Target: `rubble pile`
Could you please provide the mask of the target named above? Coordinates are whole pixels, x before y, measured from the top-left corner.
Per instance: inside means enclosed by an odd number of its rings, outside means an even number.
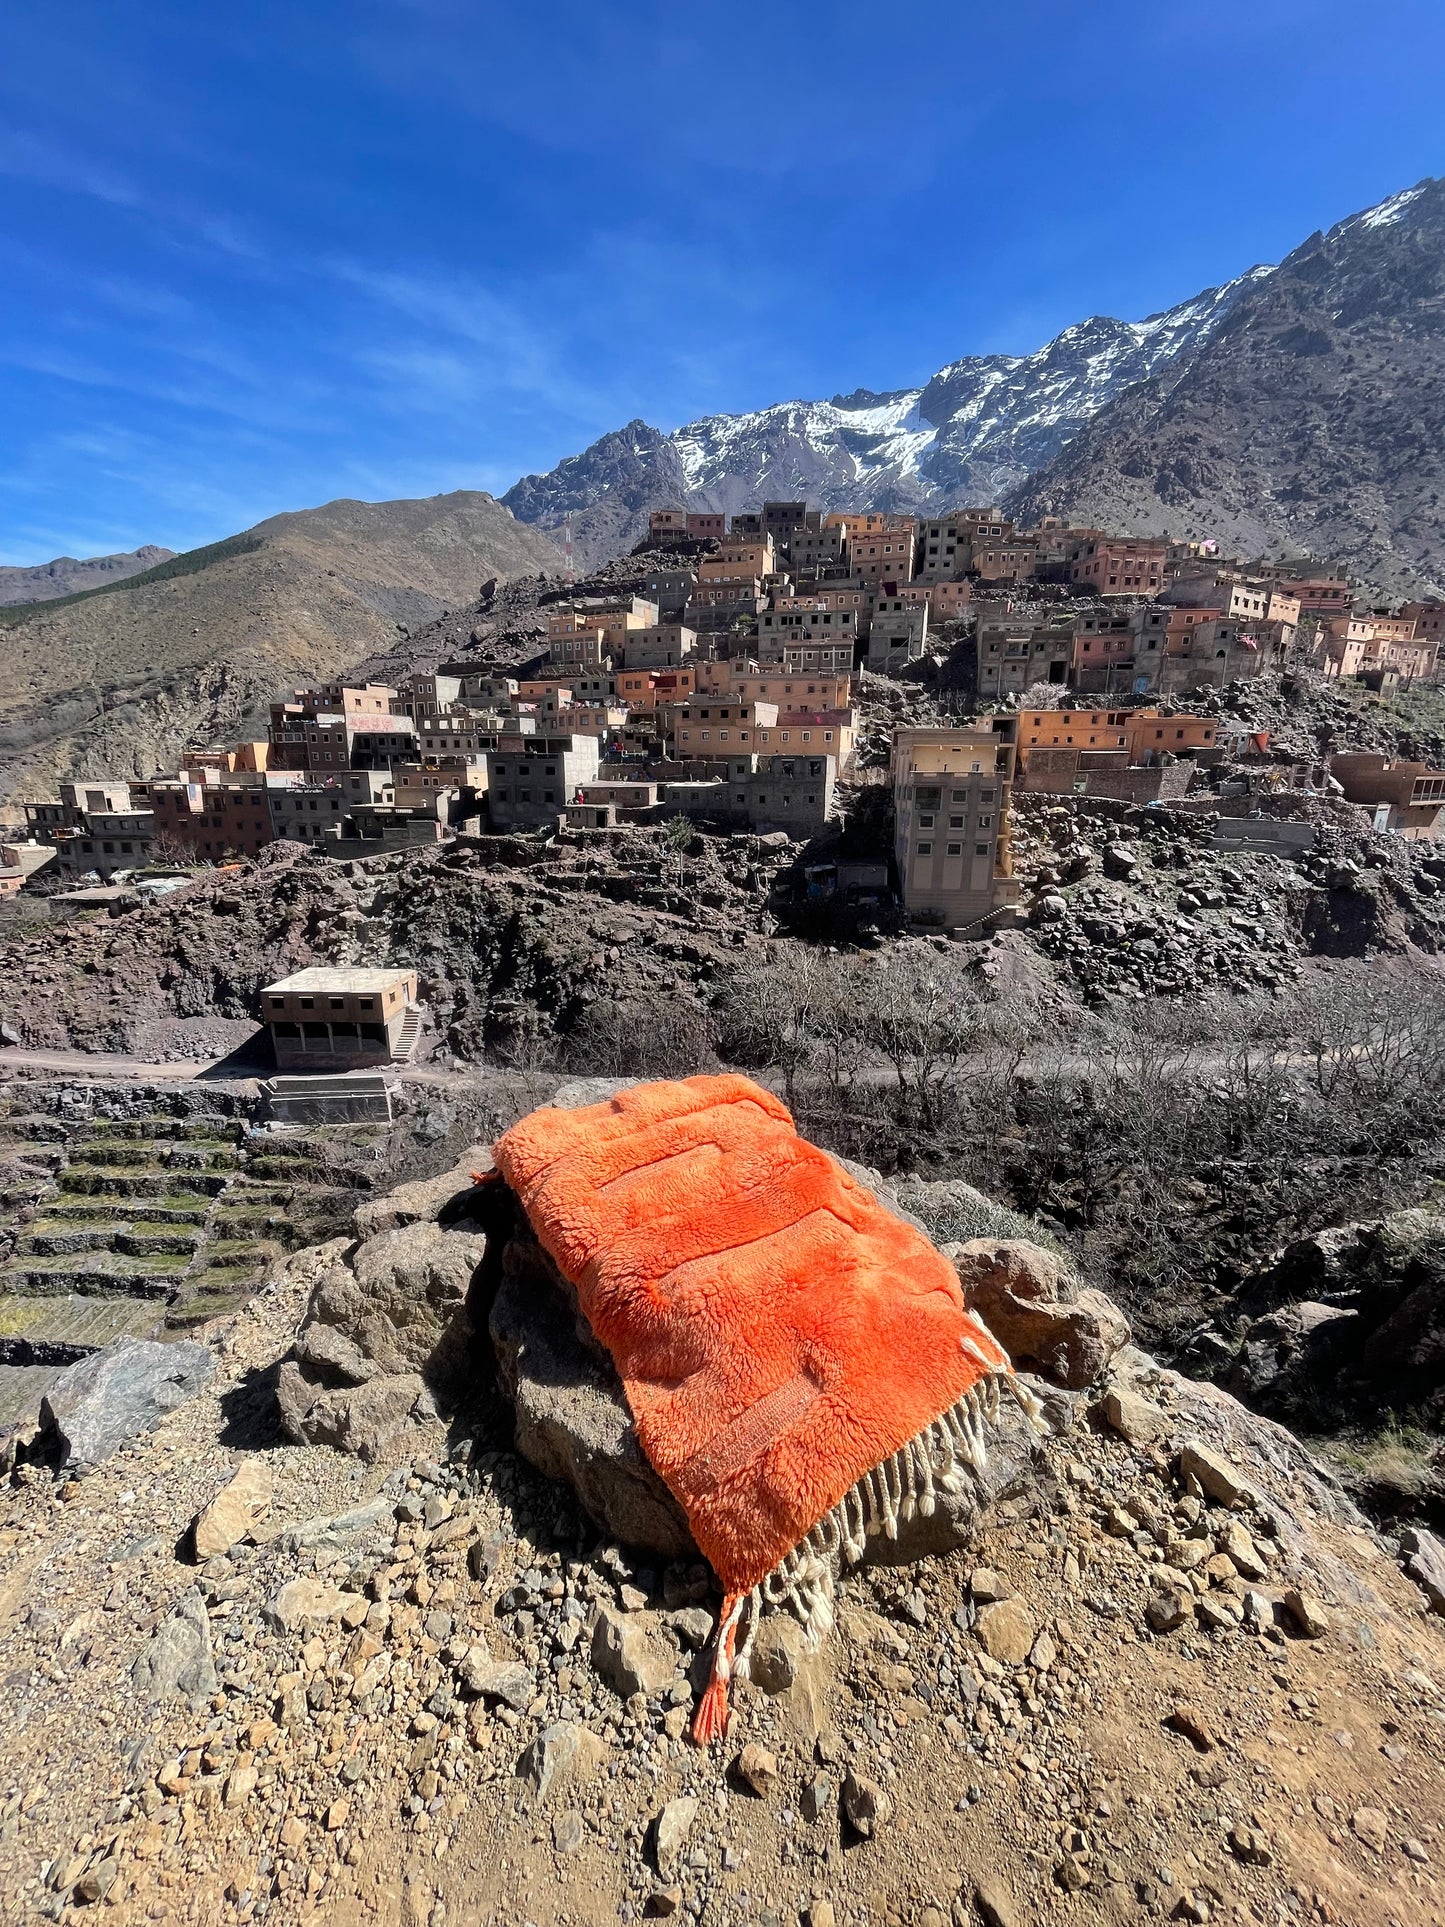
[[[318,861],[298,843],[270,844],[254,861],[205,874],[192,884],[159,900],[120,899],[112,916],[76,918],[6,947],[0,1011],[16,1042],[31,1048],[127,1053],[154,1062],[225,1055],[255,1033],[255,993],[264,982],[309,964],[344,960],[348,926],[357,919],[352,888],[339,865]]]
[[[768,905],[775,878],[795,857],[786,836],[693,836],[679,849],[663,831],[641,830],[606,840],[561,837],[544,847],[517,841],[511,846],[526,867],[507,868],[496,860],[507,839],[483,839],[422,862],[409,858],[372,866],[368,929],[382,932],[390,954],[419,968],[422,999],[431,1004],[450,1048],[471,1058],[538,1018],[546,1029],[568,1030],[588,1007],[607,1004],[653,1006],[660,999],[678,1000],[674,1014],[705,1002],[747,951],[760,946],[775,926]]]
[[[1321,825],[1310,850],[1288,854],[1256,849],[1215,849],[1213,817],[1172,810],[1112,806],[1025,795],[1016,800],[1015,870],[1024,883],[1030,940],[1095,1003],[1112,995],[1186,996],[1202,989],[1274,989],[1298,978],[1311,955],[1356,956],[1375,950],[1435,952],[1445,946],[1445,864],[1431,847]]]
[[[478,669],[490,665],[508,673],[528,668],[542,655],[547,635],[546,614],[550,604],[582,597],[642,593],[649,573],[679,567],[676,551],[641,549],[601,564],[583,579],[569,582],[558,576],[526,576],[484,585],[477,599],[432,621],[403,632],[389,649],[373,656],[349,672],[352,680],[397,683],[415,674],[432,673],[443,662],[474,661]]]
[[[812,1655],[787,1616],[770,1620],[724,1747],[700,1752],[685,1737],[717,1605],[698,1561],[618,1543],[511,1449],[513,1409],[481,1372],[448,1426],[419,1408],[372,1462],[280,1435],[271,1383],[328,1270],[401,1233],[412,1255],[392,1272],[421,1296],[435,1268],[418,1241],[476,1241],[478,1224],[442,1181],[363,1206],[354,1238],[290,1258],[248,1310],[201,1332],[215,1369],[187,1399],[80,1477],[25,1458],[0,1496],[0,1653],[10,1682],[0,1832],[0,1910],[9,1918],[73,1920],[99,1903],[126,1921],[586,1921],[672,1916],[709,1922],[911,1927],[1035,1920],[1288,1920],[1423,1927],[1441,1916],[1438,1864],[1445,1849],[1445,1636],[1430,1611],[1441,1548],[1418,1529],[1397,1549],[1380,1542],[1288,1433],[1112,1339],[1076,1390],[1038,1378],[1048,1424],[1029,1456],[981,1504],[962,1544],[914,1564],[869,1566],[843,1581],[836,1632]]]

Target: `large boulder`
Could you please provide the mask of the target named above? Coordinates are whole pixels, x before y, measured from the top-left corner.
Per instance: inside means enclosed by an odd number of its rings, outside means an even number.
[[[502,1278],[489,1323],[502,1388],[516,1409],[516,1448],[543,1472],[568,1484],[600,1529],[624,1543],[669,1559],[698,1556],[685,1517],[639,1444],[620,1379],[609,1355],[591,1334],[572,1289],[528,1232],[518,1231],[503,1254]],[[988,1462],[956,1493],[939,1495],[934,1513],[900,1522],[898,1539],[877,1538],[868,1544],[867,1563],[907,1563],[969,1542],[985,1509],[1008,1501],[1021,1513],[1047,1507],[1055,1488],[1040,1437],[1012,1397],[1004,1396],[988,1441]],[[1074,1402],[1053,1393],[1047,1408],[1052,1422],[1065,1427],[1074,1419]]]
[[[468,1197],[476,1177],[493,1170],[491,1145],[478,1144],[469,1149],[455,1167],[437,1176],[405,1183],[380,1198],[369,1200],[357,1208],[352,1221],[358,1238],[367,1239],[380,1232],[418,1223],[434,1222],[449,1215],[449,1208]]]
[[[1130,1327],[1114,1303],[1097,1290],[1076,1289],[1064,1261],[1044,1248],[1022,1240],[982,1238],[943,1246],[958,1271],[969,1309],[975,1310],[1017,1367],[1035,1370],[1062,1387],[1078,1391],[1098,1381],[1130,1337]]]
[[[1381,1219],[1338,1225],[1297,1240],[1244,1280],[1235,1298],[1240,1316],[1203,1328],[1191,1338],[1190,1359],[1205,1364],[1237,1394],[1288,1420],[1318,1429],[1377,1415],[1382,1405],[1445,1417],[1445,1217],[1430,1208],[1412,1207]]]
[[[41,1401],[38,1449],[76,1472],[84,1473],[103,1463],[117,1448],[159,1424],[163,1417],[206,1385],[214,1371],[214,1357],[205,1346],[191,1342],[164,1343],[122,1338],[69,1367],[49,1386]]]
[[[517,1450],[541,1471],[572,1486],[585,1510],[609,1533],[627,1544],[671,1558],[697,1555],[684,1514],[641,1450],[616,1367],[583,1318],[574,1291],[536,1240],[520,1232],[510,1240],[502,1259],[502,1279],[491,1311],[490,1330],[501,1386],[515,1410]]]
[[[309,1255],[318,1273],[292,1358],[283,1365],[276,1390],[284,1429],[298,1442],[327,1443],[371,1460],[379,1455],[413,1419],[428,1417],[458,1396],[469,1381],[472,1327],[468,1301],[488,1248],[483,1233],[466,1217],[448,1227],[429,1217],[382,1228],[352,1247],[338,1241]]]

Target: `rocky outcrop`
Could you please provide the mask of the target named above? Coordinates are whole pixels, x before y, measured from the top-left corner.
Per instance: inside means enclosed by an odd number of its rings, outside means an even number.
[[[943,1247],[960,1275],[969,1308],[977,1312],[1018,1368],[1039,1370],[1054,1383],[1076,1391],[1096,1382],[1131,1335],[1128,1322],[1107,1297],[1096,1291],[1076,1286],[1063,1260],[1033,1244],[1015,1240],[980,1239]]]
[[[502,1281],[491,1311],[490,1330],[501,1387],[515,1409],[515,1447],[539,1470],[572,1486],[584,1508],[605,1531],[623,1542],[671,1558],[697,1555],[684,1515],[641,1450],[614,1365],[583,1319],[573,1291],[536,1241],[519,1235],[511,1240],[504,1255]]]
[[[1417,1206],[1380,1219],[1336,1226],[1294,1242],[1243,1282],[1235,1298],[1240,1316],[1230,1324],[1220,1320],[1192,1335],[1190,1356],[1213,1363],[1213,1373],[1237,1395],[1264,1410],[1314,1424],[1372,1417],[1381,1407],[1445,1412],[1445,1220],[1433,1209]]]
[[[361,1241],[335,1240],[292,1261],[315,1274],[307,1314],[278,1380],[277,1394],[283,1426],[295,1440],[332,1444],[369,1460],[385,1449],[413,1418],[426,1418],[464,1394],[471,1377],[469,1297],[486,1256],[487,1242],[473,1213],[476,1195],[472,1172],[489,1167],[489,1153],[478,1148],[454,1171],[434,1180],[402,1187],[380,1206],[366,1205],[356,1215]]]
[[[1337,559],[1389,596],[1439,593],[1442,549],[1440,431],[1445,419],[1445,332],[1441,323],[1445,181],[1429,180],[1304,242],[1272,272],[1244,290],[1226,322],[1193,349],[1110,399],[1055,461],[1018,490],[1007,506],[1026,517],[1049,511],[1132,531],[1216,535],[1229,553],[1300,552]]]
[[[537,1243],[523,1232],[509,1242],[489,1325],[502,1387],[516,1412],[516,1448],[543,1472],[568,1484],[600,1528],[625,1544],[669,1559],[697,1554],[678,1504],[641,1450],[620,1380],[610,1357],[592,1336],[572,1289]],[[933,1514],[900,1521],[897,1539],[871,1539],[866,1560],[871,1564],[906,1563],[968,1542],[987,1508],[1012,1501],[1035,1507],[1045,1505],[1054,1485],[1038,1435],[1013,1400],[1004,1400],[989,1436],[988,1464],[969,1474],[965,1490],[939,1494]],[[1036,1384],[1055,1423],[1069,1423],[1071,1402],[1046,1384]]]
[[[39,1436],[33,1451],[54,1457],[60,1465],[79,1474],[94,1470],[122,1446],[156,1426],[164,1416],[200,1390],[212,1376],[215,1360],[207,1347],[189,1342],[169,1344],[123,1338],[69,1367],[52,1383],[41,1400]]]

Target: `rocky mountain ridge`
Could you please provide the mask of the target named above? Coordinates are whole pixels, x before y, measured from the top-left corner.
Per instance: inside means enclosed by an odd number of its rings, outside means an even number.
[[[475,597],[484,581],[562,570],[562,557],[544,533],[519,521],[485,492],[460,491],[432,498],[379,503],[340,500],[312,510],[277,515],[228,540],[163,561],[146,572],[61,602],[0,610],[0,796],[47,796],[65,774],[146,776],[171,767],[185,743],[230,738],[255,723],[278,690],[340,673],[397,638],[399,628],[419,624]]]
[[[1347,563],[1373,589],[1392,596],[1440,593],[1445,577],[1440,445],[1445,434],[1445,338],[1441,264],[1445,182],[1427,180],[1308,239],[1277,267],[1262,266],[1136,324],[1098,316],[1070,327],[1031,355],[966,356],[917,386],[703,417],[666,434],[638,419],[542,476],[525,476],[503,499],[521,518],[555,530],[569,519],[578,561],[588,567],[642,538],[650,508],[672,504],[731,512],[769,496],[843,507],[925,511],[964,502],[998,501],[1025,521],[1047,511],[1129,532],[1215,535],[1245,553],[1301,550]]]
[[[1104,404],[1051,464],[1012,492],[1008,505],[1025,519],[1047,512],[1144,533],[1212,534],[1240,553],[1302,551],[1343,562],[1368,585],[1389,597],[1445,593],[1445,180],[1428,180],[1305,241],[1270,274],[1244,288],[1219,327]]]
[[[145,545],[135,550],[84,559],[62,556],[45,563],[27,566],[0,566],[0,606],[55,600],[137,575],[173,558],[175,551],[155,545]]]
[[[702,417],[666,434],[637,419],[542,476],[525,476],[502,499],[520,518],[556,531],[570,518],[578,561],[589,567],[642,539],[650,508],[678,504],[730,513],[772,498],[804,497],[827,508],[920,509],[964,499],[991,501],[1051,460],[1112,396],[1208,339],[1247,289],[1272,271],[1258,266],[1244,276],[1134,324],[1099,315],[1071,326],[1031,355],[966,356],[942,368],[922,387],[784,402],[758,411]]]

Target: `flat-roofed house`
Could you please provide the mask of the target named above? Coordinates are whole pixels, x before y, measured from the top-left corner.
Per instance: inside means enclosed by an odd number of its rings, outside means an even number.
[[[309,967],[266,986],[261,993],[261,1016],[272,1038],[278,1070],[330,1072],[404,1062],[414,1048],[420,1020],[416,1010],[417,972],[407,969],[323,966]]]
[[[895,855],[906,911],[910,918],[952,929],[970,929],[1018,901],[1019,886],[1013,875],[1009,817],[1015,760],[1012,719],[998,718],[996,728],[902,729],[894,731],[892,764],[895,804]]]

